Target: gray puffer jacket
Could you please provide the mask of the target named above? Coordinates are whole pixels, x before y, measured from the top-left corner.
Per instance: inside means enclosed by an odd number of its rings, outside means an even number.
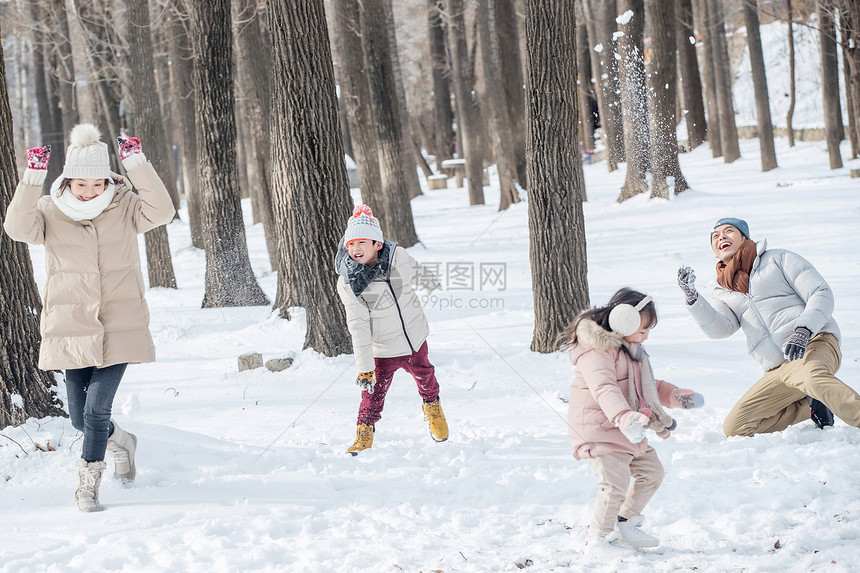
[[[781,249],[767,249],[766,239],[756,243],[757,255],[751,270],[749,293],[745,294],[719,286],[715,287],[713,304],[700,296],[687,308],[707,336],[714,338],[726,338],[741,328],[746,336],[748,352],[762,365],[765,371],[778,367],[785,361],[782,348],[796,327],[805,327],[814,335],[826,331],[840,340],[840,331],[832,316],[834,297],[829,285],[809,262],[795,253]]]

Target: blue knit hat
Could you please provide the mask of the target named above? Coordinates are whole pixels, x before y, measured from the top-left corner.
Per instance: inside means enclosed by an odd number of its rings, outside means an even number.
[[[729,217],[725,217],[720,219],[715,223],[714,228],[715,229],[720,226],[726,224],[732,225],[736,228],[748,239],[750,238],[749,226],[746,221],[738,218]]]

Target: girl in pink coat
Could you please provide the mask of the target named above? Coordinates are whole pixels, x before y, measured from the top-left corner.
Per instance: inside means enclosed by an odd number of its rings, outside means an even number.
[[[656,453],[645,438],[646,430],[651,429],[664,439],[675,427],[675,422],[662,407],[694,408],[703,406],[704,400],[700,394],[654,379],[647,354],[642,345],[657,322],[656,309],[651,297],[628,288],[624,288],[615,293],[607,305],[581,312],[562,335],[563,347],[569,350],[570,357],[576,369],[575,379],[570,388],[568,423],[574,458],[587,460],[598,481],[599,490],[585,551],[603,559],[624,554],[621,545],[635,548],[657,546],[658,539],[640,530],[642,519],[640,514],[661,483],[664,473]]]

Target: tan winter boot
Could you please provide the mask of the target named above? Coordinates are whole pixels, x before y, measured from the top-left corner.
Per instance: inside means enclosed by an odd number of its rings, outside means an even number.
[[[75,499],[78,509],[83,512],[92,512],[101,511],[98,497],[101,478],[106,465],[104,461],[88,462],[82,458],[77,461],[78,484],[75,494]]]
[[[440,442],[447,440],[449,433],[447,422],[441,407],[439,397],[432,403],[423,402],[423,409],[425,418],[429,423],[429,427],[431,436],[435,441]]]
[[[121,429],[115,421],[111,420],[114,427],[114,431],[108,439],[107,445],[107,449],[113,454],[115,462],[115,478],[125,482],[132,482],[135,478],[136,472],[135,459],[135,455],[137,439],[135,435]]]
[[[354,444],[346,450],[355,457],[360,451],[371,448],[373,443],[375,428],[371,425],[361,424],[357,426],[356,433],[356,438]]]

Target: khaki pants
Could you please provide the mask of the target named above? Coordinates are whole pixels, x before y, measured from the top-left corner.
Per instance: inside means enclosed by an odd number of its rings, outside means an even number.
[[[805,397],[810,396],[830,408],[836,416],[852,426],[860,427],[860,394],[834,376],[841,363],[841,352],[836,339],[831,333],[821,333],[811,340],[802,359],[787,362],[769,371],[744,394],[728,415],[724,423],[725,436],[751,436],[755,434],[780,431],[792,425],[811,418],[811,412]]]
[[[599,489],[592,521],[589,528],[589,535],[603,537],[613,530],[619,516],[629,519],[640,514],[661,483],[664,475],[663,467],[654,449],[649,446],[643,455],[636,457],[628,453],[616,452],[588,459],[591,470],[597,476]],[[635,480],[630,484],[631,475]]]

